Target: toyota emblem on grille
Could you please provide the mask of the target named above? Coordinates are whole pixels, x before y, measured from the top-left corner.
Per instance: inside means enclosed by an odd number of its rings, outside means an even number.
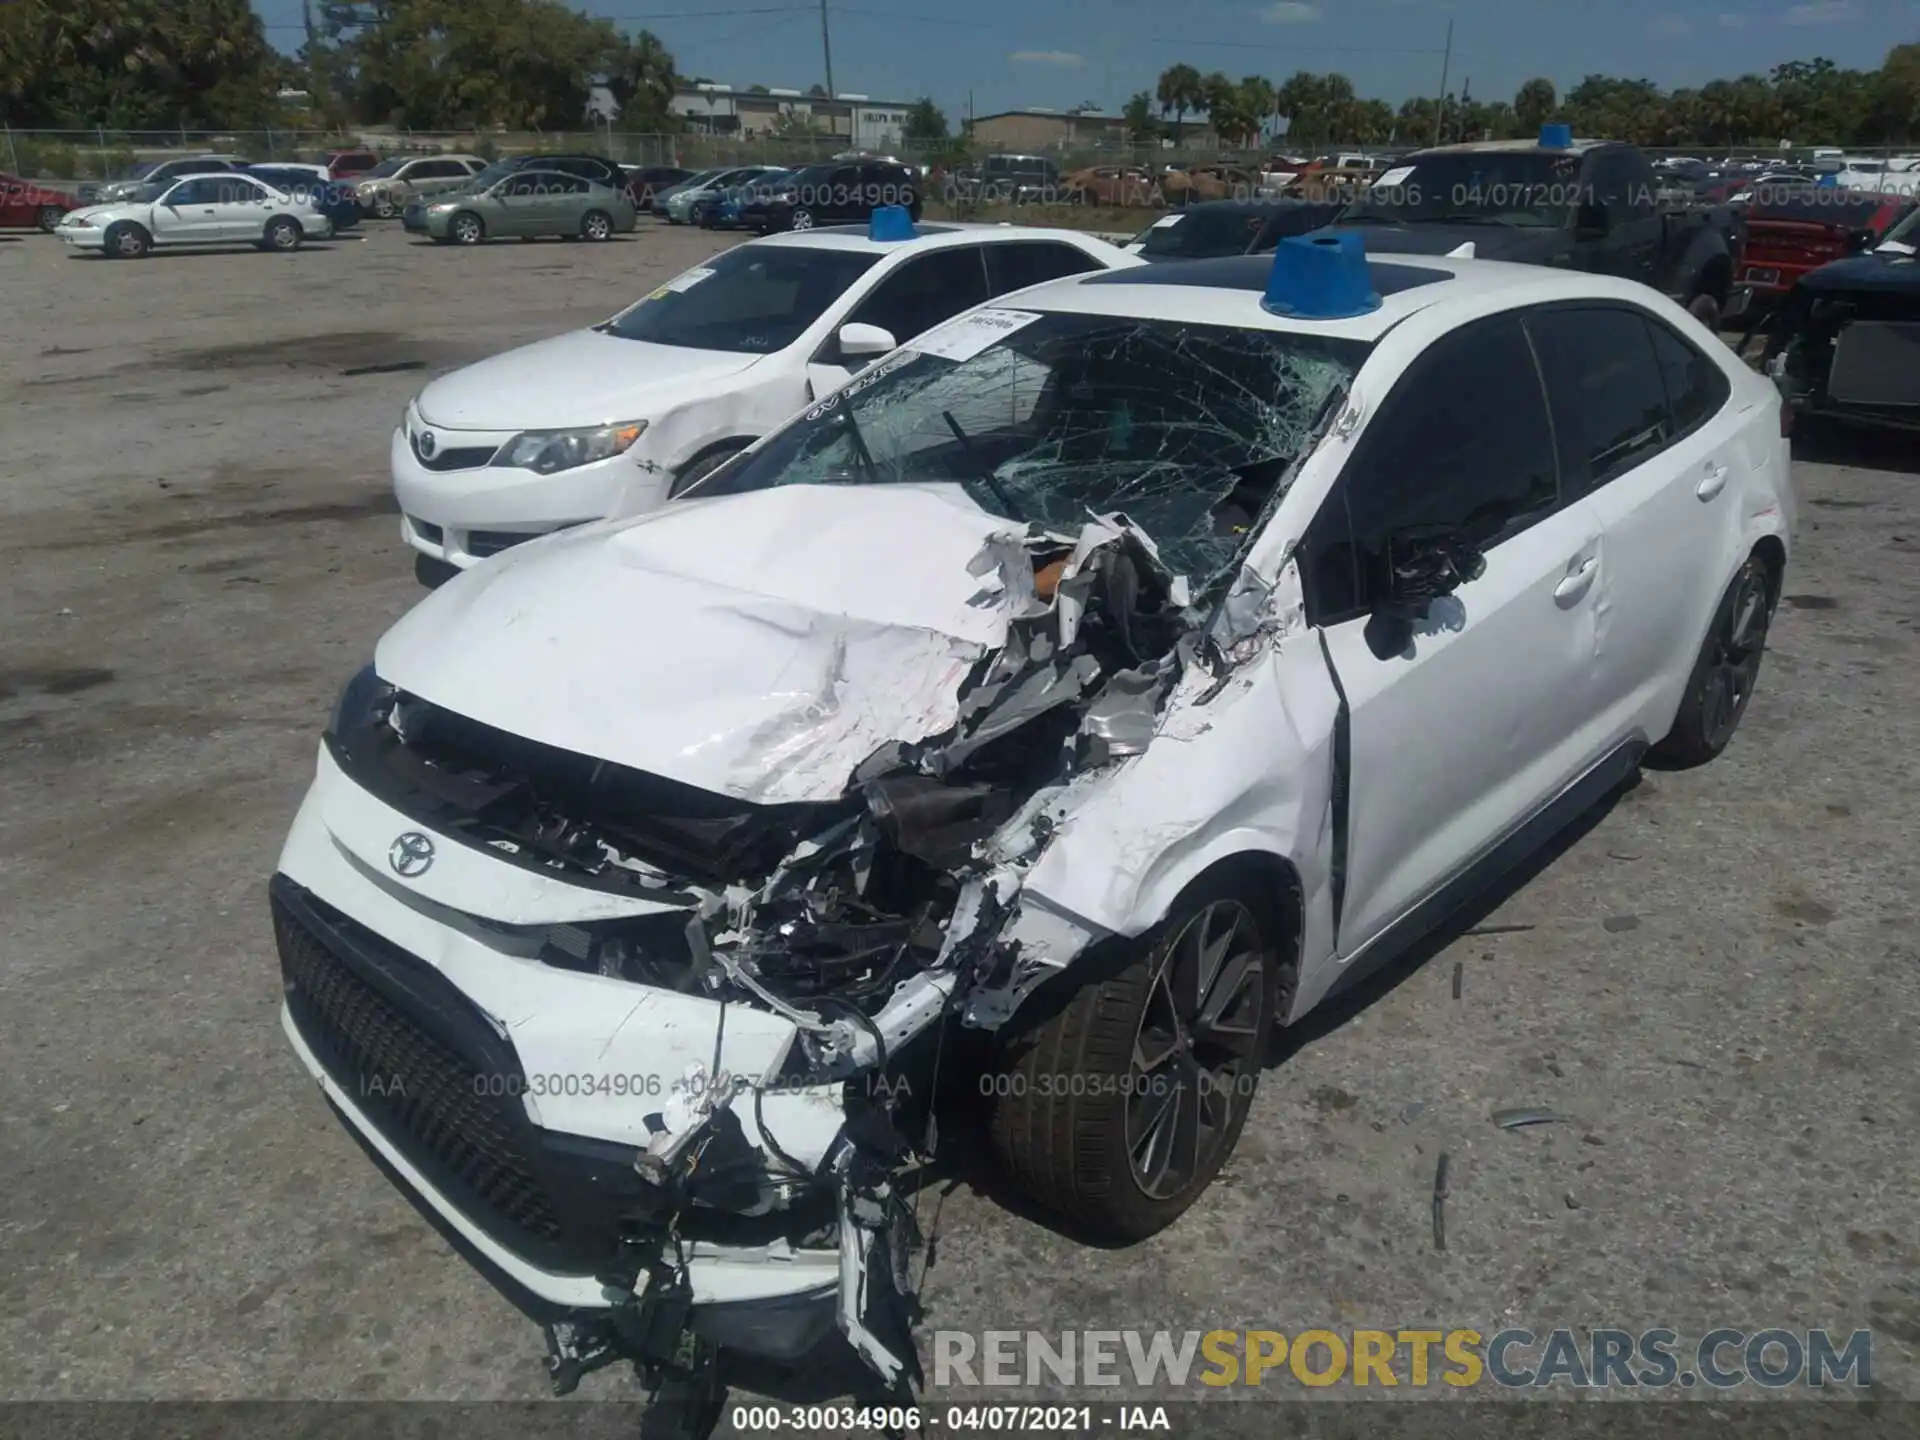
[[[424,430],[417,435],[416,444],[417,451],[422,459],[432,459],[437,449],[437,438],[431,430]]]
[[[404,878],[415,878],[427,871],[434,861],[435,848],[430,838],[418,832],[406,832],[397,837],[389,849],[388,860],[394,872]]]

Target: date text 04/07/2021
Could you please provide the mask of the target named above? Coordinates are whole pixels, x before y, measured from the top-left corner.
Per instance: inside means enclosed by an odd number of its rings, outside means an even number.
[[[941,1406],[817,1406],[735,1405],[729,1419],[735,1432],[835,1435],[930,1433],[940,1431],[982,1434],[1029,1434],[1052,1435],[1091,1434],[1105,1431],[1173,1433],[1173,1425],[1166,1406],[1147,1404],[1078,1405],[956,1404]]]

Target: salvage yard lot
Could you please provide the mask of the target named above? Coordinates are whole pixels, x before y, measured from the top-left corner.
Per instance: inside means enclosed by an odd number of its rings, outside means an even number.
[[[388,493],[386,443],[403,405],[430,374],[599,318],[729,241],[657,226],[603,247],[551,242],[445,252],[378,225],[364,238],[278,257],[243,251],[118,263],[76,260],[45,236],[0,239],[0,392],[9,398],[0,457],[0,914],[0,1374],[11,1397],[536,1397],[546,1392],[538,1332],[499,1301],[363,1158],[300,1072],[282,1037],[265,889],[335,692],[419,594]],[[1908,437],[1797,464],[1801,532],[1756,700],[1724,759],[1695,773],[1648,773],[1527,879],[1405,964],[1319,1011],[1281,1047],[1227,1174],[1174,1229],[1119,1256],[1087,1248],[1008,1206],[956,1123],[922,1224],[938,1219],[929,1329],[1584,1327],[1873,1329],[1875,1381],[1920,1396],[1920,1169],[1913,1164],[1920,1017],[1920,458]],[[1433,1249],[1429,1196],[1440,1153],[1451,1156],[1446,1251]],[[1566,1120],[1505,1134],[1487,1117],[1504,1106],[1550,1106]],[[592,1397],[633,1393],[624,1371],[585,1384]],[[606,625],[671,625],[671,616],[608,616]]]

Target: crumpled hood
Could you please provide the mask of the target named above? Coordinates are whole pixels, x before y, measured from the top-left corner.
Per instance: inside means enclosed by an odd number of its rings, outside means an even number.
[[[1564,251],[1571,254],[1572,238],[1565,230],[1494,225],[1467,225],[1438,223],[1411,225],[1341,225],[1336,221],[1334,229],[1351,229],[1363,235],[1368,252],[1432,255],[1444,255],[1470,242],[1477,258],[1539,264]]]
[[[134,202],[123,199],[118,201],[107,200],[97,201],[69,211],[64,218],[71,221],[86,220],[97,220],[128,209]]]
[[[1920,297],[1920,260],[1896,255],[1865,254],[1835,261],[1807,273],[1797,283],[1806,290],[1822,294],[1849,291],[1897,292]]]
[[[948,731],[958,722],[958,686],[978,659],[1006,641],[1010,621],[1033,597],[1030,564],[1013,525],[976,507],[957,487],[795,486],[673,505],[644,516],[587,527],[526,544],[460,575],[424,600],[381,639],[375,665],[384,680],[443,708],[527,738],[756,803],[823,801],[841,796],[855,768],[889,742],[913,742]]]
[[[430,384],[417,399],[421,414],[428,423],[455,429],[507,430],[581,427],[652,418],[661,410],[708,391],[714,382],[748,369],[761,357],[632,341],[589,329],[571,332],[509,351],[448,374]]]

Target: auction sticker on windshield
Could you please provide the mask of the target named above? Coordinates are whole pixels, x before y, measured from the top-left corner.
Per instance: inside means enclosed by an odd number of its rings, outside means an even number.
[[[961,317],[912,342],[912,348],[919,353],[959,362],[970,359],[995,343],[1041,318],[1039,313],[1004,309],[984,309]]]
[[[1403,186],[1415,172],[1415,166],[1405,166],[1388,170],[1373,182],[1373,189],[1391,190]]]
[[[1176,213],[1157,219],[1150,228],[1157,229],[1170,228],[1178,224],[1185,217],[1181,214]]]
[[[665,291],[675,293],[683,293],[713,276],[716,272],[712,268],[698,267],[689,270],[667,282],[661,288]]]

